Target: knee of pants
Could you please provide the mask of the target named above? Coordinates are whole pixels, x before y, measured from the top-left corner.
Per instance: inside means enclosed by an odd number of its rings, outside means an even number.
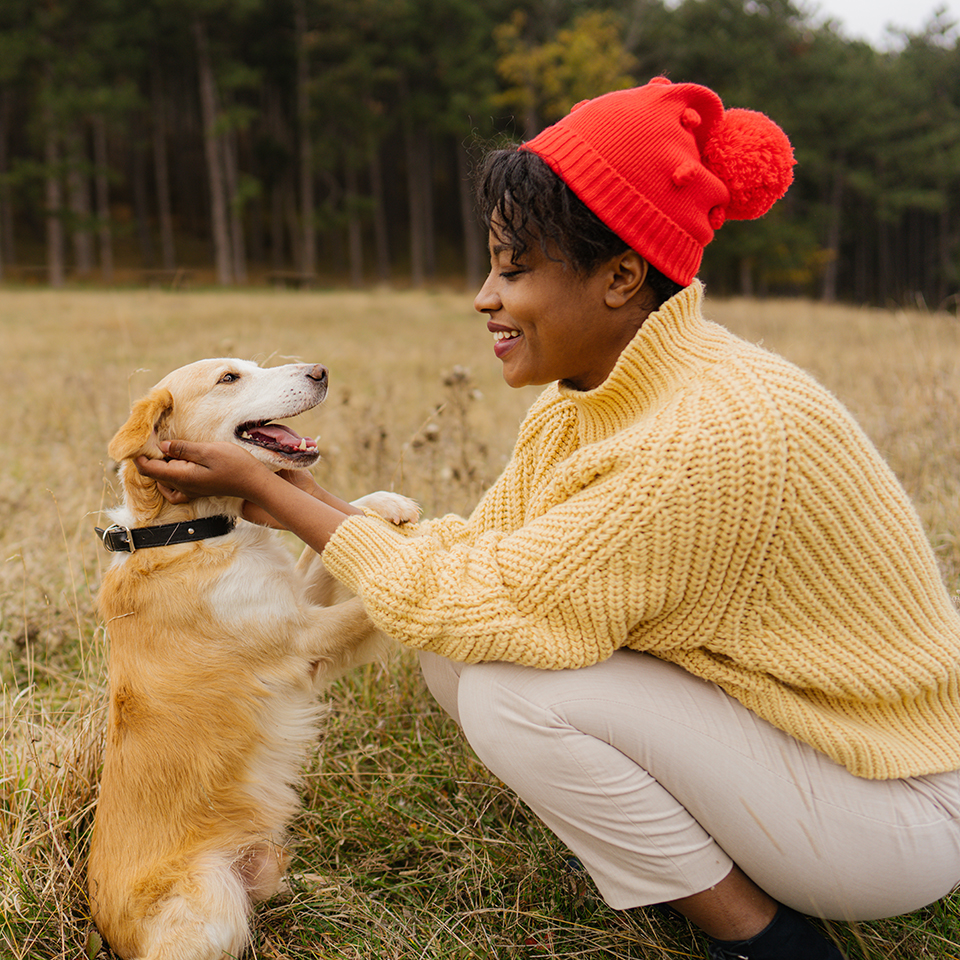
[[[461,723],[457,703],[460,674],[464,665],[427,651],[420,651],[419,658],[422,676],[433,697],[450,717],[459,725]]]
[[[501,662],[466,665],[461,671],[458,692],[458,707],[460,724],[466,738],[481,761],[504,782],[514,785],[529,778],[540,780],[544,767],[549,770],[557,762],[551,751],[550,741],[558,739],[549,718],[553,715],[548,703],[538,702],[536,694],[537,681],[543,679],[544,671]]]

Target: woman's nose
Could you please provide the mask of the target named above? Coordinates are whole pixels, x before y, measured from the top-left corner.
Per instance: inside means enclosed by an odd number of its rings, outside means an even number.
[[[496,289],[495,276],[495,271],[491,270],[476,296],[474,302],[474,307],[477,312],[488,313],[496,310],[500,308],[500,299]]]

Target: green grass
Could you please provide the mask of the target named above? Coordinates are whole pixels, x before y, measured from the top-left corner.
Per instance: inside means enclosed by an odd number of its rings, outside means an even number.
[[[320,482],[351,498],[372,489],[393,487],[422,501],[426,514],[467,510],[501,468],[534,391],[512,392],[502,384],[488,338],[464,294],[390,293],[8,291],[0,288],[0,330],[5,344],[0,393],[6,423],[0,439],[0,737],[0,959],[71,960],[108,953],[95,939],[84,892],[83,866],[97,791],[106,686],[104,631],[95,614],[95,595],[106,557],[91,530],[119,494],[105,447],[133,400],[170,369],[198,357],[230,354],[268,360],[289,356],[325,362],[331,369],[331,395],[324,407],[298,420],[298,429],[321,437]],[[569,853],[476,759],[424,688],[412,655],[399,652],[386,668],[367,667],[335,685],[323,738],[305,771],[303,812],[293,826],[295,852],[287,891],[256,910],[252,958],[400,960],[471,958],[690,958],[704,955],[693,929],[651,911],[612,912],[599,900],[592,885],[567,865]],[[709,302],[707,314],[813,370],[853,409],[914,497],[951,590],[960,596],[960,327],[952,316],[819,307],[804,302]],[[855,960],[960,960],[960,899],[951,898],[923,911],[884,922],[830,928]]]

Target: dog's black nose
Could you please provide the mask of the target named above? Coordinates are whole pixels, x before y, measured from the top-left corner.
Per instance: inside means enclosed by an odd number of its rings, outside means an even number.
[[[328,370],[321,364],[315,364],[311,370],[307,375],[310,379],[314,380],[322,384],[326,384],[328,377]]]

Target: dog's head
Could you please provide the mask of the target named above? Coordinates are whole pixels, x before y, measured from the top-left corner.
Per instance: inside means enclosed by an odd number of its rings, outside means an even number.
[[[108,451],[111,458],[121,463],[128,498],[139,513],[158,513],[165,502],[157,491],[155,482],[139,474],[129,461],[142,455],[152,459],[164,457],[158,443],[174,438],[198,442],[223,441],[238,443],[273,470],[310,467],[319,457],[317,442],[273,421],[297,415],[321,403],[327,392],[327,370],[319,364],[292,364],[264,369],[252,361],[223,358],[198,361],[180,368],[163,378],[148,394],[134,404],[129,419],[111,440]]]

